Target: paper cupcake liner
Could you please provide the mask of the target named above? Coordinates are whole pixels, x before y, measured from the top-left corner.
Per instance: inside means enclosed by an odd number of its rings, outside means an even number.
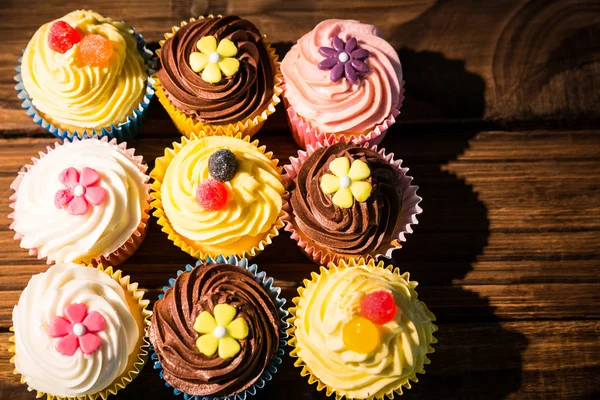
[[[155,208],[153,214],[157,219],[157,223],[162,227],[162,231],[166,233],[169,239],[178,247],[195,258],[199,259],[214,258],[221,254],[207,252],[194,241],[187,238],[176,231],[171,224],[163,208],[161,187],[168,166],[175,156],[189,141],[198,139],[204,136],[209,135],[216,136],[214,132],[197,135],[196,133],[191,133],[189,138],[185,137],[181,137],[181,143],[173,142],[173,149],[166,147],[164,156],[156,158],[155,167],[151,172],[150,176],[154,181],[151,186],[151,195],[153,199],[151,206]],[[279,235],[279,229],[283,227],[284,223],[282,219],[284,215],[284,209],[287,203],[285,194],[282,198],[283,202],[282,208],[277,219],[271,228],[260,242],[253,247],[240,253],[230,254],[222,254],[227,257],[235,255],[240,258],[251,258],[263,251],[266,246],[272,243],[272,239]],[[278,159],[274,159],[272,152],[267,152],[264,145],[259,147],[258,139],[251,142],[250,136],[244,135],[238,132],[237,134],[228,133],[223,136],[229,136],[246,141],[255,147],[269,159],[274,167],[281,175],[282,167],[278,166]]]
[[[274,286],[274,279],[271,277],[267,277],[265,272],[259,272],[256,264],[249,265],[248,259],[244,258],[239,259],[235,255],[228,258],[221,255],[214,258],[207,257],[206,261],[202,260],[198,260],[195,267],[186,264],[185,271],[189,271],[205,262],[208,263],[231,264],[241,267],[249,271],[256,277],[272,299],[278,311],[280,323],[280,337],[278,349],[271,362],[264,371],[258,380],[249,388],[239,393],[225,397],[202,396],[198,396],[187,394],[173,387],[173,391],[175,395],[183,395],[185,400],[246,400],[247,397],[255,395],[259,389],[262,389],[268,381],[272,380],[274,374],[278,371],[278,367],[282,362],[282,358],[285,353],[285,348],[288,336],[287,332],[290,326],[286,320],[288,316],[288,312],[283,308],[286,302],[285,298],[281,297],[281,288]],[[160,377],[163,379],[163,368],[153,347],[151,345],[151,358],[154,363],[154,369],[159,370]],[[159,299],[163,298],[166,291],[174,286],[176,278],[170,278],[167,286],[163,287],[163,293],[158,296]],[[176,276],[182,275],[185,270],[178,270]],[[169,383],[165,381],[166,387],[172,387]]]
[[[136,346],[138,351],[130,355],[128,361],[128,368],[105,389],[96,393],[83,396],[71,397],[62,397],[51,395],[53,394],[38,391],[28,386],[28,391],[36,391],[36,398],[40,398],[46,396],[48,400],[58,399],[59,400],[65,399],[74,400],[88,400],[105,399],[111,395],[115,395],[119,391],[127,386],[133,379],[137,377],[148,359],[150,344],[147,335],[147,331],[150,324],[150,320],[152,313],[148,308],[150,301],[144,298],[145,291],[138,288],[138,283],[132,283],[129,275],[123,276],[121,270],[115,270],[111,267],[105,268],[102,264],[94,266],[92,265],[82,265],[81,268],[96,268],[110,277],[121,285],[125,292],[129,294],[128,301],[130,308],[134,308],[139,310],[139,315],[134,315],[139,328],[139,338]],[[13,335],[9,340],[12,344],[9,348],[9,353],[13,354],[9,362],[14,366],[13,374],[20,375],[16,368],[15,359],[17,355],[16,353],[15,336]],[[26,384],[25,377],[21,375],[20,383]],[[9,331],[14,332],[14,328],[12,326]]]
[[[75,138],[106,137],[111,139],[116,138],[119,142],[132,140],[141,129],[147,114],[149,104],[154,94],[153,86],[154,82],[152,75],[154,74],[152,58],[153,53],[146,48],[146,43],[141,34],[136,33],[134,28],[131,28],[134,36],[137,41],[137,47],[143,58],[148,70],[148,75],[146,81],[146,85],[143,97],[137,106],[127,118],[126,121],[98,129],[84,128],[79,128],[56,121],[49,116],[44,115],[37,110],[23,84],[21,74],[21,68],[22,56],[19,60],[19,64],[15,69],[18,73],[13,79],[18,83],[14,86],[17,92],[17,97],[22,101],[21,106],[33,120],[37,124],[45,129],[58,138],[64,140],[71,141]]]
[[[333,253],[328,249],[315,243],[304,234],[297,225],[289,196],[291,197],[290,185],[297,175],[301,166],[316,149],[334,144],[326,140],[323,144],[317,142],[314,147],[310,144],[305,151],[300,150],[297,157],[290,157],[290,163],[284,166],[286,173],[284,177],[284,183],[288,192],[284,208],[283,220],[286,225],[284,229],[291,233],[291,237],[308,257],[318,264],[325,265],[330,262],[336,262],[343,260],[359,259],[363,257],[376,259],[383,256],[390,258],[394,250],[401,248],[401,242],[406,241],[406,235],[413,232],[412,225],[418,225],[417,215],[423,212],[419,204],[423,199],[416,194],[418,187],[412,184],[413,178],[407,175],[409,168],[401,166],[403,160],[394,160],[394,153],[386,154],[384,149],[379,150],[376,146],[371,146],[367,143],[360,145],[376,152],[388,162],[394,169],[399,179],[403,194],[403,201],[398,223],[392,236],[396,238],[390,242],[383,244],[375,253],[358,255]],[[346,142],[345,137],[341,137],[337,142]]]
[[[150,177],[146,174],[148,167],[143,161],[143,156],[139,155],[135,155],[135,149],[126,147],[127,143],[123,142],[119,144],[116,138],[109,140],[106,135],[100,138],[92,136],[93,137],[81,139],[77,137],[72,138],[72,142],[76,142],[82,140],[101,140],[115,146],[127,157],[132,161],[145,176],[145,185],[148,196],[147,206],[143,209],[140,223],[129,239],[116,250],[111,253],[94,258],[87,258],[73,261],[78,263],[109,266],[116,266],[127,260],[139,247],[145,238],[148,228],[148,223],[151,207],[150,203],[151,199],[149,192],[151,187],[148,182]],[[20,184],[26,174],[42,159],[52,151],[63,145],[64,143],[55,142],[54,147],[46,146],[46,153],[39,152],[39,158],[32,158],[32,163],[24,166],[10,186],[14,193],[9,197],[11,210],[15,208]],[[29,248],[29,254],[35,256],[39,259],[43,259],[37,248]],[[20,241],[24,236],[16,232],[13,238]],[[47,264],[54,264],[56,260],[47,256]],[[7,218],[14,220],[16,215],[13,211]],[[12,222],[9,228],[14,229],[14,222]]]
[[[399,269],[389,265],[386,266],[382,260],[377,263],[372,259],[367,260],[363,258],[356,259],[350,259],[348,263],[341,259],[339,264],[333,263],[329,263],[327,268],[321,266],[319,273],[311,272],[311,279],[305,279],[302,286],[297,289],[299,295],[292,300],[293,306],[288,309],[290,317],[287,321],[290,327],[287,332],[289,336],[288,345],[293,348],[290,352],[290,356],[297,359],[293,365],[301,369],[300,376],[308,377],[308,381],[311,385],[316,383],[318,392],[324,390],[327,396],[335,395],[336,400],[340,400],[347,396],[338,392],[336,388],[329,386],[324,383],[315,375],[311,371],[299,354],[301,346],[295,335],[296,329],[295,322],[297,318],[297,312],[301,298],[309,286],[316,283],[322,275],[326,275],[339,270],[365,265],[369,268],[382,268],[402,277],[408,282],[413,289],[419,284],[414,281],[410,281],[410,276],[408,272],[401,274]],[[383,400],[386,398],[393,399],[395,394],[399,395],[403,395],[403,388],[411,389],[411,382],[418,382],[417,373],[421,374],[425,374],[425,370],[421,369],[409,376],[407,381],[388,391],[380,394],[376,394],[366,397],[361,400]],[[424,356],[424,365],[430,364],[430,360],[427,356],[435,351],[431,345],[439,342],[432,334],[429,340],[427,353]],[[431,313],[424,303],[422,303],[428,316],[434,321],[436,320],[435,315]],[[432,333],[436,332],[439,328],[433,324],[433,328]]]
[[[359,134],[342,132],[334,133],[321,132],[318,128],[312,126],[310,121],[296,113],[285,95],[285,83],[283,86],[284,91],[282,96],[287,115],[287,119],[289,127],[296,142],[302,149],[306,149],[309,145],[314,147],[317,143],[324,144],[326,141],[331,144],[344,140],[354,142],[361,145],[367,143],[374,145],[380,144],[390,126],[394,124],[398,115],[404,99],[404,81],[400,94],[400,102],[396,109],[393,109],[389,116],[385,120],[368,131]]]
[[[171,118],[180,133],[189,138],[192,133],[199,135],[205,132],[211,132],[214,134],[233,134],[242,133],[243,135],[252,136],[260,130],[266,121],[269,115],[275,112],[275,108],[280,101],[280,96],[283,90],[281,87],[283,81],[283,77],[280,70],[280,64],[278,60],[278,56],[267,40],[265,35],[263,35],[263,42],[267,49],[275,73],[274,80],[273,95],[270,103],[266,106],[257,114],[234,123],[223,125],[219,125],[211,124],[200,121],[196,121],[175,107],[168,97],[156,74],[153,75],[154,83],[154,89],[159,100]],[[203,15],[197,18],[192,18],[188,21],[184,21],[178,26],[173,26],[170,31],[164,35],[165,39],[159,41],[160,47],[181,28],[191,22],[205,18]],[[211,13],[207,18],[215,18]],[[157,55],[160,55],[160,48],[157,51]],[[216,17],[223,17],[219,15]]]

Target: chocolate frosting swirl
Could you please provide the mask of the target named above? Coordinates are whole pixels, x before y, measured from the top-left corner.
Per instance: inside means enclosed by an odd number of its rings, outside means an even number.
[[[224,124],[233,123],[254,115],[270,102],[274,89],[274,74],[269,55],[260,33],[254,24],[237,16],[201,18],[182,27],[162,45],[159,56],[160,65],[157,74],[170,101],[182,112],[196,120],[214,124]],[[205,82],[200,75],[192,70],[189,64],[190,53],[197,51],[196,44],[199,39],[209,35],[215,36],[218,41],[227,38],[234,42],[238,49],[236,57],[240,62],[239,71],[231,78],[224,77],[219,83],[213,84]]]
[[[238,266],[226,264],[203,264],[183,273],[176,280],[172,288],[168,289],[163,298],[155,303],[153,316],[149,332],[150,339],[162,365],[164,379],[175,388],[187,394],[225,397],[241,392],[256,382],[271,361],[277,350],[279,339],[279,320],[277,308],[268,294],[252,273]],[[246,339],[240,340],[241,351],[231,359],[222,359],[216,354],[209,357],[202,354],[197,350],[196,341],[200,335],[192,328],[197,317],[203,311],[208,311],[212,314],[215,305],[225,302],[237,309],[236,318],[241,317],[245,319],[249,328],[249,334]]]
[[[391,165],[376,152],[354,144],[338,143],[331,146],[317,149],[302,165],[290,188],[292,205],[295,220],[300,230],[317,245],[336,253],[365,255],[374,251],[383,243],[391,243],[402,205],[402,192],[399,179]],[[355,201],[351,208],[345,209],[335,206],[332,202],[332,195],[325,195],[320,187],[321,176],[329,171],[329,163],[339,157],[346,157],[353,161],[359,159],[367,163],[371,171],[370,177],[365,180],[373,185],[372,195],[364,202]]]

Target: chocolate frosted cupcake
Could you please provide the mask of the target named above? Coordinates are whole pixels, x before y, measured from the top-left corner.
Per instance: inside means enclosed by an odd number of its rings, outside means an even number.
[[[266,279],[264,273],[257,273],[256,265],[248,266],[247,259],[237,260],[234,256],[227,260],[220,256],[215,260],[199,261],[194,269],[190,266],[175,279],[170,281],[171,286],[167,288],[163,297],[156,302],[149,335],[155,350],[156,368],[162,369],[162,378],[179,393],[198,396],[225,397],[239,395],[248,391],[253,392],[270,379],[281,359],[285,325],[282,321],[287,313],[281,309],[285,301],[278,298],[281,289],[272,287],[272,278]]]
[[[160,101],[169,113],[180,132],[185,135],[203,130],[221,130],[252,135],[258,131],[279,100],[281,78],[276,55],[254,24],[247,20],[234,16],[209,16],[182,22],[181,27],[173,27],[172,32],[165,35],[166,40],[160,42],[158,80],[155,85]]]
[[[285,167],[288,174],[287,188],[291,196],[285,219],[286,228],[304,251],[317,262],[323,264],[330,261],[362,257],[390,256],[392,251],[404,240],[404,233],[411,232],[410,224],[417,224],[416,215],[422,211],[418,204],[421,198],[416,195],[417,187],[411,185],[412,178],[406,176],[407,168],[400,168],[401,161],[394,161],[393,156],[369,147],[343,142],[324,147],[318,144],[316,150],[309,146],[307,152],[299,152],[298,158],[290,158],[291,164]]]

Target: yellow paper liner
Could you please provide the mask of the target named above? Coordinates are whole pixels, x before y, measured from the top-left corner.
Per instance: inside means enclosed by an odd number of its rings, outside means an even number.
[[[148,167],[143,161],[143,156],[139,155],[135,156],[135,148],[127,148],[127,142],[117,143],[117,138],[109,139],[105,136],[101,138],[94,137],[81,139],[76,137],[71,142],[76,142],[84,140],[98,140],[106,142],[116,147],[135,164],[144,175],[144,185],[147,195],[147,205],[142,211],[140,223],[136,229],[128,239],[116,250],[111,253],[94,258],[87,258],[75,260],[75,263],[111,266],[116,266],[127,260],[139,247],[145,238],[148,228],[148,221],[150,214],[151,207],[150,186],[148,182],[150,177],[146,174]],[[11,189],[15,192],[10,198],[11,203],[10,206],[14,210],[18,194],[18,188],[21,181],[31,167],[53,150],[63,145],[64,143],[55,142],[53,147],[47,146],[46,153],[39,152],[39,159],[32,158],[32,165],[25,165],[26,172],[19,172],[17,177],[11,185]],[[42,259],[37,249],[31,248],[28,253]],[[23,236],[16,232],[14,239],[19,241]],[[47,257],[47,263],[52,264],[57,261]],[[14,220],[14,212],[7,217]],[[10,227],[12,230],[13,224]]]
[[[127,300],[132,315],[135,319],[139,330],[139,337],[136,346],[138,350],[129,355],[127,369],[119,376],[106,388],[99,392],[83,396],[69,397],[62,397],[38,391],[28,386],[28,391],[36,391],[36,398],[40,398],[44,396],[49,400],[95,400],[100,398],[104,400],[109,396],[115,394],[119,391],[124,388],[140,373],[148,358],[150,344],[147,337],[147,331],[150,324],[152,313],[148,308],[150,301],[144,298],[145,291],[138,288],[138,283],[132,283],[129,275],[123,276],[121,270],[115,270],[111,267],[104,268],[101,264],[95,266],[90,264],[80,266],[83,268],[95,268],[107,275],[120,284],[127,294]],[[14,367],[13,374],[20,375],[16,368],[15,362],[16,354],[15,336],[13,335],[9,340],[12,344],[9,348],[9,352],[15,354],[11,357],[10,362]],[[26,384],[25,377],[21,375],[20,383]],[[9,331],[14,332],[14,327],[11,327]]]
[[[256,114],[237,122],[224,125],[217,125],[195,120],[179,110],[170,100],[158,78],[157,74],[152,75],[154,82],[153,87],[159,100],[171,118],[180,133],[189,138],[192,133],[198,134],[207,133],[224,135],[242,133],[250,137],[256,134],[262,127],[266,121],[269,115],[274,114],[276,105],[281,102],[280,97],[283,90],[281,87],[283,79],[280,69],[279,57],[264,34],[262,39],[268,52],[274,72],[274,80],[273,95],[271,101],[256,112]],[[171,31],[164,34],[165,39],[159,41],[160,47],[181,28],[189,23],[200,19],[209,18],[214,18],[215,16],[211,14],[206,17],[190,18],[189,21],[182,21],[179,26],[172,26]],[[156,52],[159,57],[160,54],[160,48]],[[220,19],[223,15],[217,15]]]
[[[222,135],[212,132],[202,132],[199,134],[191,133],[189,138],[182,136],[180,142],[173,142],[173,149],[167,147],[163,157],[156,158],[155,167],[149,174],[154,181],[151,186],[151,195],[153,199],[151,205],[154,209],[153,215],[157,218],[157,222],[175,245],[197,259],[215,258],[220,255],[227,257],[234,255],[240,258],[250,259],[263,251],[266,246],[272,243],[272,239],[278,235],[280,230],[284,225],[283,219],[284,209],[287,205],[287,192],[282,197],[282,208],[277,219],[269,231],[263,234],[261,239],[252,248],[234,252],[223,249],[211,251],[204,249],[201,244],[178,233],[172,226],[163,208],[161,187],[168,166],[178,152],[190,141],[199,139],[206,136],[228,136],[242,140],[252,145],[269,159],[281,178],[282,167],[278,165],[279,160],[273,158],[273,152],[266,152],[266,146],[259,146],[258,140],[251,141],[250,137],[240,132],[235,134],[229,133]]]
[[[330,262],[326,268],[321,265],[319,273],[311,272],[311,279],[303,279],[303,285],[297,289],[299,296],[295,297],[292,301],[294,305],[287,310],[291,316],[287,321],[291,327],[286,331],[290,337],[288,344],[292,349],[290,352],[290,356],[297,359],[293,365],[301,369],[300,376],[308,376],[308,381],[310,385],[316,383],[318,391],[325,390],[327,396],[335,395],[336,400],[342,400],[346,395],[337,389],[325,384],[315,375],[311,371],[302,358],[298,354],[301,348],[301,344],[299,344],[295,335],[296,327],[295,322],[297,318],[297,312],[301,298],[309,286],[316,283],[322,275],[327,275],[347,268],[351,268],[359,266],[365,266],[370,269],[379,268],[385,269],[403,278],[413,290],[417,287],[418,282],[414,281],[410,281],[410,274],[407,272],[401,274],[399,269],[390,264],[386,266],[384,262],[380,260],[376,265],[373,259],[368,260],[361,258],[357,260],[351,259],[347,262],[341,259],[338,264]],[[411,382],[418,382],[417,373],[421,374],[425,374],[425,370],[421,369],[408,376],[405,382],[400,382],[397,387],[385,392],[373,394],[360,400],[383,400],[384,398],[393,399],[395,394],[403,395],[403,387],[407,389],[411,388]],[[428,344],[427,352],[424,356],[424,366],[431,363],[427,355],[435,352],[434,348],[430,345],[437,343],[437,339],[433,335],[439,328],[433,323],[433,327],[431,337]],[[421,302],[424,307],[425,311],[432,321],[436,320],[435,315],[426,307],[425,303]]]

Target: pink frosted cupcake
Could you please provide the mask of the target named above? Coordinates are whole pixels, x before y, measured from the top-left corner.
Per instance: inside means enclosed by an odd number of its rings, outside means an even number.
[[[403,100],[403,77],[401,63],[395,50],[382,36],[375,26],[352,20],[332,20],[322,21],[310,32],[299,39],[282,61],[281,70],[284,77],[284,100],[287,110],[289,124],[296,141],[303,149],[309,144],[323,143],[326,139],[331,143],[343,136],[350,142],[378,144],[383,139],[387,130],[395,121]]]

